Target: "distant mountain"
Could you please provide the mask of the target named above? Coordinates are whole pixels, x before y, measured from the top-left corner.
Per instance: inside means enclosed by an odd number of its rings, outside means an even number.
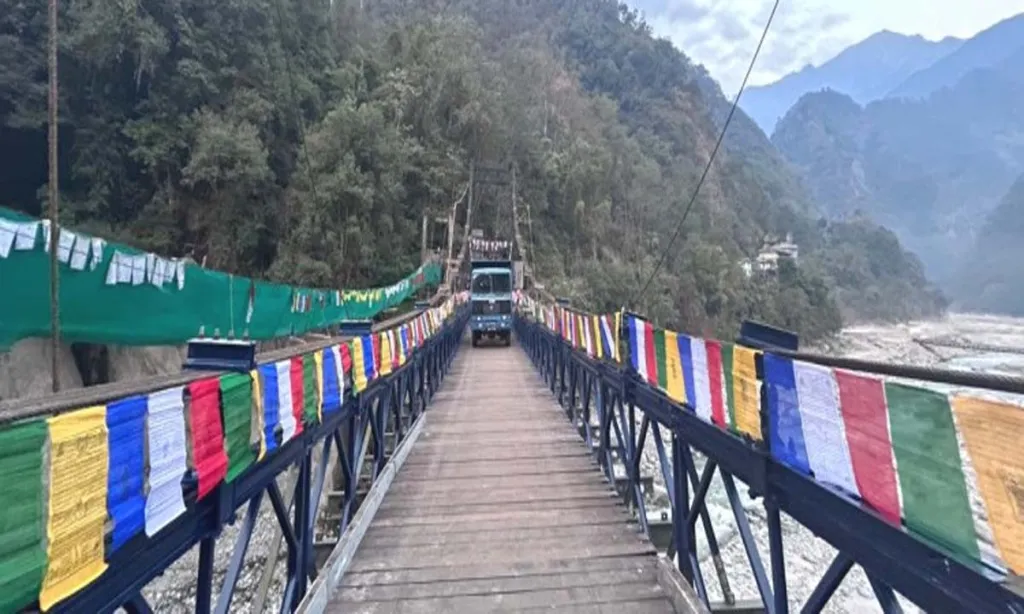
[[[1024,258],[1024,175],[1021,175],[987,219],[980,231],[968,256],[958,273],[957,292],[962,298],[962,307],[973,310],[986,311],[1000,311],[1024,317],[1024,268],[1020,267]]]
[[[1002,63],[1016,54],[1024,44],[1024,13],[1002,21],[979,33],[930,65],[917,71],[889,92],[886,97],[897,98],[923,98],[944,87],[951,87],[973,70],[992,67]],[[1024,67],[1017,66],[1017,70],[1024,72]]]
[[[957,50],[964,41],[954,38],[947,38],[937,42],[929,41],[919,36],[909,36],[886,31],[882,31],[848,48],[819,67],[808,66],[770,85],[747,88],[740,104],[767,135],[772,133],[778,120],[804,94],[828,88],[845,93],[858,103],[865,104],[881,98],[913,74]]]
[[[780,122],[771,140],[787,159],[800,169],[814,200],[828,217],[841,219],[863,212],[894,231],[906,247],[919,254],[928,274],[957,295],[948,285],[971,246],[980,225],[1024,169],[1024,70],[1024,47],[995,66],[968,72],[952,87],[939,90],[924,100],[884,99],[863,107],[843,93],[827,91],[804,95]]]

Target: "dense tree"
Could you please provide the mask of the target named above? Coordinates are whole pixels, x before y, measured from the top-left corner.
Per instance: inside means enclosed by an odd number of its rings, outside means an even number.
[[[813,206],[780,157],[748,118],[740,116],[676,242],[669,248],[671,235],[713,147],[728,104],[706,73],[665,41],[654,39],[639,15],[610,0],[378,0],[364,4],[355,0],[83,0],[62,4],[62,197],[67,221],[169,255],[188,253],[218,268],[306,284],[333,286],[374,284],[392,280],[415,266],[419,253],[421,216],[443,216],[466,187],[471,162],[516,169],[518,196],[531,221],[527,250],[548,287],[593,310],[631,307],[675,328],[728,335],[743,317],[767,320],[816,337],[837,330],[845,277],[834,273],[839,259],[819,256],[839,244],[856,256],[872,246],[861,239],[823,233],[809,213]],[[45,175],[43,12],[15,0],[0,0],[0,139],[25,144],[31,156],[5,147],[0,173],[8,204],[38,214]],[[755,255],[765,236],[788,232],[808,247],[800,265],[770,277],[744,275],[739,260]],[[479,188],[472,223],[498,235],[512,236],[511,195],[507,187]],[[855,293],[882,274],[867,266],[847,290]],[[667,249],[665,263],[642,299],[637,291]],[[893,317],[882,310],[853,310],[847,316]]]

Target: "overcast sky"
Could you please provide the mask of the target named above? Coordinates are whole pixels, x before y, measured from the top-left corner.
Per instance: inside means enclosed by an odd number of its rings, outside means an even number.
[[[950,36],[967,38],[1007,17],[1024,12],[1024,0],[782,0],[750,81],[753,85],[769,83],[808,64],[819,65],[850,45],[884,29],[905,34],[919,34],[933,41]],[[722,86],[726,96],[731,98],[741,81],[771,9],[771,0],[625,0],[642,11],[657,36],[669,38],[692,59],[704,65]]]

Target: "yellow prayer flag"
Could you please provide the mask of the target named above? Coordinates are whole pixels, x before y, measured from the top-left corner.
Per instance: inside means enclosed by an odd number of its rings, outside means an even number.
[[[614,357],[616,362],[622,362],[620,346],[620,341],[622,317],[623,311],[616,312],[613,333],[614,341],[613,345],[614,349]]]
[[[1024,431],[1024,409],[1018,406],[962,396],[954,396],[951,400],[956,419],[978,479],[978,486],[983,498],[996,545],[1007,566],[1017,575],[1024,576],[1024,457],[1020,453],[1021,435]]]
[[[600,316],[595,315],[591,317],[591,324],[594,347],[594,355],[599,359],[604,358],[603,345],[603,337],[600,322]]]
[[[48,567],[39,600],[41,609],[45,612],[62,600],[78,592],[102,574],[106,568],[104,557],[104,532],[107,515],[108,445],[105,406],[95,406],[49,418],[50,446],[49,497],[47,527],[47,545]]]
[[[684,386],[684,382],[681,359],[678,344],[678,334],[672,331],[666,330],[664,334],[666,378],[667,385],[666,392],[670,398],[677,402],[681,403],[686,402],[686,392]]]
[[[317,350],[313,352],[315,367],[315,372],[317,392],[317,410],[319,423],[323,423],[323,414],[322,416],[324,394],[323,390],[324,386],[323,377],[323,350]]]
[[[759,441],[764,440],[761,431],[760,408],[760,383],[757,379],[756,374],[755,358],[759,352],[736,344],[733,350],[733,388],[735,403],[735,423],[738,430]]]
[[[262,389],[262,383],[258,369],[250,370],[250,375],[252,382],[253,410],[254,414],[251,422],[252,426],[251,438],[258,442],[259,448],[257,462],[262,461],[266,453],[265,427],[264,418],[264,407]]]
[[[362,338],[357,337],[352,340],[351,345],[352,363],[353,361],[352,372],[353,382],[356,392],[361,392],[366,389],[368,383],[366,375],[366,366]]]
[[[392,373],[392,364],[391,345],[389,335],[385,333],[379,333],[380,353],[380,367],[379,372],[381,376],[386,376]]]

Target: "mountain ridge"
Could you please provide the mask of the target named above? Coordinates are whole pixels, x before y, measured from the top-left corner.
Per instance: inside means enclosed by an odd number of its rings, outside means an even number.
[[[1024,168],[1024,111],[1016,102],[1024,98],[1024,78],[1018,68],[1024,57],[1024,47],[999,64],[967,72],[953,87],[940,89],[924,100],[884,99],[861,106],[846,94],[830,90],[805,94],[780,122],[771,141],[800,172],[825,215],[835,220],[863,212],[897,233],[902,243],[920,256],[930,276],[954,290],[956,273],[970,248],[982,222]]]
[[[862,104],[878,99],[916,72],[956,50],[964,41],[951,36],[938,41],[930,41],[919,35],[906,35],[883,30],[845,49],[819,66],[807,65],[799,71],[787,75],[772,84],[748,88],[740,104],[769,136],[774,130],[777,121],[803,94],[827,88],[843,91]]]
[[[1013,56],[1024,44],[1024,13],[1002,20],[983,30],[965,41],[957,48],[928,66],[910,75],[901,83],[886,94],[885,98],[923,98],[945,87],[952,87],[961,79],[974,70],[994,66]]]

